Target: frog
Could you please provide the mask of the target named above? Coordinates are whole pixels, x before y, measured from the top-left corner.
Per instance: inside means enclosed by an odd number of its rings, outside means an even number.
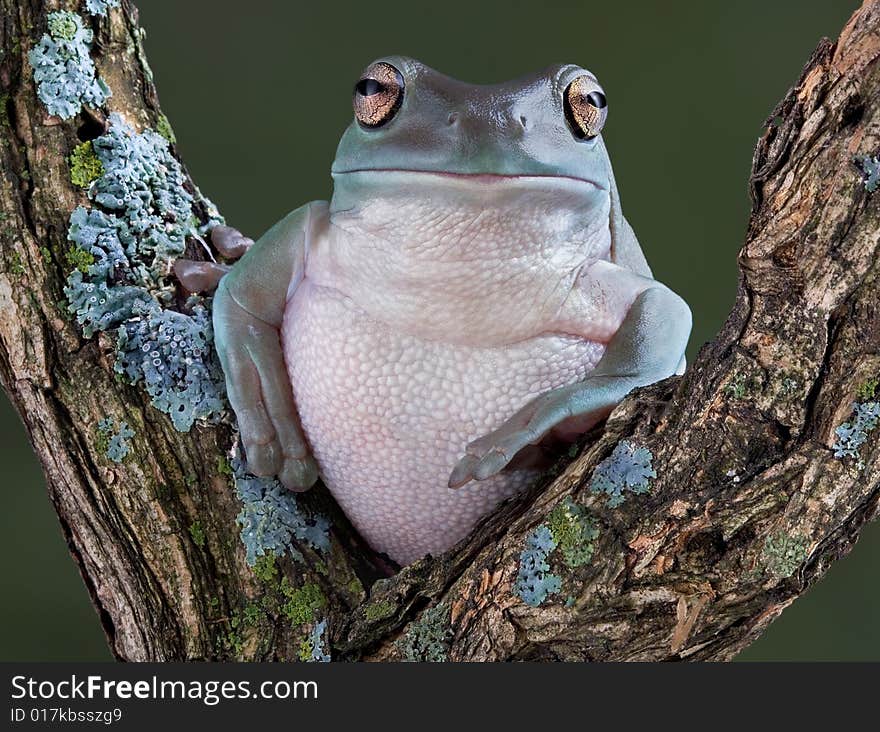
[[[329,201],[313,201],[293,210],[254,242],[228,226],[216,227],[211,239],[233,265],[184,262],[177,268],[181,282],[195,290],[213,287],[213,323],[217,350],[250,472],[275,477],[290,491],[305,491],[321,479],[349,520],[374,551],[401,566],[448,551],[469,534],[480,519],[536,481],[555,445],[568,444],[600,424],[632,390],[683,373],[693,316],[685,300],[654,278],[631,226],[623,216],[618,190],[602,134],[608,115],[607,97],[595,74],[575,64],[558,64],[510,82],[478,85],[455,80],[408,56],[388,56],[369,63],[353,87],[353,119],[342,134],[330,172],[334,188]]]

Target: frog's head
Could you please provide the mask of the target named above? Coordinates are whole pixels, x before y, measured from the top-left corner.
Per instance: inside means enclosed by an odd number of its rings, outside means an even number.
[[[363,192],[363,186],[400,185],[399,176],[383,176],[379,173],[418,172],[488,183],[500,179],[534,179],[562,180],[615,195],[611,166],[600,134],[608,112],[604,92],[592,73],[576,65],[557,65],[515,81],[492,85],[474,85],[454,80],[412,59],[391,55],[369,65],[355,85],[353,98],[355,118],[341,138],[332,170],[336,188],[352,186]]]

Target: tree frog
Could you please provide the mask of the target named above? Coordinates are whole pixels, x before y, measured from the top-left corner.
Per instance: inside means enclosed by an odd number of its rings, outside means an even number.
[[[570,440],[605,418],[630,390],[682,372],[691,323],[690,309],[680,297],[653,278],[634,233],[623,216],[613,173],[601,134],[608,110],[605,93],[593,73],[574,65],[558,65],[513,82],[480,86],[454,80],[411,58],[391,56],[370,64],[353,88],[354,119],[342,135],[331,171],[334,187],[330,202],[311,202],[285,216],[252,246],[232,229],[217,229],[214,238],[221,252],[235,256],[248,249],[227,274],[220,266],[189,263],[178,270],[185,285],[220,278],[212,311],[217,346],[251,472],[277,476],[290,491],[306,490],[320,476],[366,542],[401,565],[444,552],[469,533],[476,521],[535,479],[547,439]]]

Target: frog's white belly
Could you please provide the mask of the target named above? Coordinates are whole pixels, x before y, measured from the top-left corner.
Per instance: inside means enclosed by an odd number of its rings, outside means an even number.
[[[306,279],[287,306],[282,332],[285,357],[301,421],[324,481],[350,520],[372,547],[405,565],[428,553],[440,554],[466,535],[478,519],[535,477],[534,471],[514,470],[452,491],[447,485],[450,473],[470,441],[494,429],[528,401],[547,390],[583,379],[602,355],[603,345],[570,336],[550,333],[502,347],[479,348],[425,340],[395,331],[364,313],[356,304],[336,290],[318,287]]]

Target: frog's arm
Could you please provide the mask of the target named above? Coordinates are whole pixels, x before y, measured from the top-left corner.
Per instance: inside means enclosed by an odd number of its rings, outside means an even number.
[[[611,172],[611,202],[612,212],[610,221],[613,241],[611,256],[612,262],[636,274],[646,278],[653,279],[652,273],[632,228],[621,212],[616,185]],[[676,369],[675,374],[683,374],[686,366],[686,360],[683,354]]]
[[[280,330],[287,301],[304,276],[306,253],[315,222],[322,219],[326,203],[320,202],[301,207],[280,221],[258,240],[220,281],[214,300],[213,319],[217,349],[225,373],[229,399],[237,417],[250,471],[262,476],[277,475],[286,488],[305,491],[317,480],[317,467],[309,453],[298,418],[288,375],[282,353]]]
[[[682,362],[691,327],[691,312],[682,299],[660,283],[609,262],[597,262],[583,273],[554,326],[556,330],[607,343],[604,354],[585,381],[546,392],[526,405],[496,430],[468,445],[464,456],[454,468],[449,481],[450,487],[459,487],[472,479],[483,480],[501,471],[521,449],[538,442],[552,430],[565,435],[584,431],[604,418],[634,388],[650,384],[674,374]],[[602,311],[597,312],[594,303],[603,303]]]

